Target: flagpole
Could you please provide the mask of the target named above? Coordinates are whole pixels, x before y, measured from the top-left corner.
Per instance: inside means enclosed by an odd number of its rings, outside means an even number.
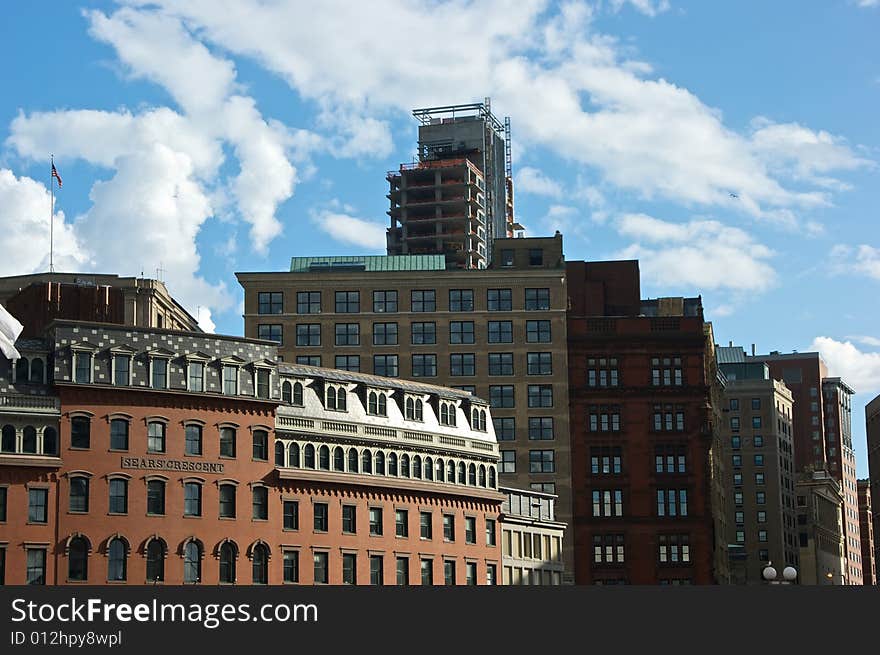
[[[54,239],[53,241],[54,232],[54,176],[52,172],[54,168],[54,156],[50,154],[50,194],[51,192],[50,201],[50,273],[54,271],[53,255],[54,245]]]

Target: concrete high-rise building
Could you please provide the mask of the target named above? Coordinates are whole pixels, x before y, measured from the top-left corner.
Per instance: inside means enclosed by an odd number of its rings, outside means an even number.
[[[555,506],[557,520],[570,526],[572,514],[566,320],[568,296],[561,234],[554,237],[496,239],[493,263],[486,269],[446,270],[444,255],[420,255],[293,258],[290,271],[236,273],[245,295],[245,335],[276,341],[284,361],[429,382],[468,391],[490,401],[500,457],[500,484],[558,495]],[[573,571],[573,541],[567,533],[562,546],[567,576]]]
[[[768,354],[748,355],[746,360],[767,362],[772,378],[784,381],[792,393],[794,404],[794,431],[795,467],[798,472],[826,471],[840,483],[843,497],[842,533],[845,564],[843,573],[846,584],[862,585],[862,562],[858,510],[858,497],[855,453],[853,447],[851,429],[851,397],[855,391],[839,378],[828,376],[826,365],[817,352],[794,353],[786,354],[774,351]]]
[[[805,585],[849,585],[846,574],[847,562],[844,551],[842,511],[844,503],[841,483],[826,470],[813,470],[799,473],[795,487],[798,521],[798,533],[800,556],[800,566],[798,570],[798,582]]]
[[[502,546],[503,585],[561,585],[564,576],[563,553],[562,543],[566,526],[555,519],[555,495],[530,490],[512,489],[502,487],[498,489],[506,496],[501,509],[500,523]]]
[[[872,586],[878,584],[876,567],[872,500],[869,480],[858,480],[859,517],[861,544],[863,579],[863,584]]]
[[[388,173],[391,225],[387,234],[388,254],[444,254],[447,268],[485,268],[493,256],[495,239],[513,237],[515,228],[523,229],[514,222],[509,118],[502,124],[492,113],[490,103],[487,97],[486,102],[416,109],[412,112],[419,122],[417,161]]]
[[[577,584],[713,584],[720,540],[712,507],[713,477],[719,469],[710,464],[715,434],[711,401],[715,376],[711,337],[703,318],[700,298],[665,298],[641,301],[637,261],[567,263],[569,299],[568,326],[569,392],[571,399],[571,462],[576,575]]]
[[[762,584],[762,570],[771,562],[779,570],[787,566],[798,568],[800,563],[796,517],[794,455],[792,436],[792,394],[785,384],[770,377],[769,368],[764,362],[747,361],[743,349],[732,346],[716,348],[720,371],[724,378],[722,409],[724,417],[721,425],[728,476],[727,538],[733,549],[742,554],[741,576],[735,582],[742,584]]]

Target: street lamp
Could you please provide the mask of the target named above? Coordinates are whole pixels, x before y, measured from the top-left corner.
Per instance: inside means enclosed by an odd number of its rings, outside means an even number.
[[[772,566],[772,562],[768,562],[768,565],[762,570],[762,575],[768,584],[793,584],[797,577],[797,571],[794,567],[786,566],[782,571],[782,580],[776,580],[779,574],[777,570]]]

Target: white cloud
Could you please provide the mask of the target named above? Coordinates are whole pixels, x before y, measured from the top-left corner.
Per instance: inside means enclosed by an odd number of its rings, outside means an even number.
[[[667,11],[670,7],[669,0],[610,0],[610,5],[613,11],[618,11],[626,4],[630,4],[638,11],[648,16],[654,17],[660,13]]]
[[[858,7],[867,8],[876,7],[880,6],[880,0],[857,0]]]
[[[880,347],[880,338],[864,335],[854,335],[843,337],[847,340],[852,341],[873,347]]]
[[[2,239],[0,262],[0,276],[16,275],[49,270],[50,254],[50,232],[49,217],[51,200],[49,191],[45,185],[28,177],[16,177],[10,169],[0,169],[0,232]],[[88,260],[71,225],[65,221],[64,213],[57,210],[53,217],[54,268],[58,271],[77,271],[88,264]]]
[[[709,220],[693,220],[681,224],[664,221],[644,214],[626,214],[617,221],[615,227],[622,236],[638,240],[617,254],[620,259],[639,259],[643,278],[665,286],[690,286],[702,289],[730,289],[738,291],[764,291],[776,283],[776,273],[768,261],[774,254],[770,249],[755,241],[746,231]]]
[[[555,198],[560,198],[563,194],[563,189],[559,182],[548,177],[541,171],[535,168],[526,166],[517,169],[515,183],[515,193],[522,193],[549,196]]]
[[[838,244],[832,247],[829,257],[832,271],[836,273],[851,273],[872,278],[880,281],[880,249],[864,244],[853,246]]]
[[[810,346],[810,350],[819,352],[826,363],[831,376],[840,377],[858,393],[868,393],[873,394],[880,391],[880,353],[866,352],[861,351],[849,341],[842,342],[826,336],[820,336],[815,338]]]
[[[359,246],[371,250],[385,251],[386,246],[386,224],[368,220],[351,215],[353,208],[346,206],[340,206],[338,202],[333,202],[330,208],[314,210],[310,213],[312,222],[334,239],[343,243]]]

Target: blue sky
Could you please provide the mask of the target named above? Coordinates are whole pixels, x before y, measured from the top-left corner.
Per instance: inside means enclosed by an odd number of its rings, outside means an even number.
[[[830,368],[858,390],[853,407],[859,475],[867,475],[862,407],[880,391],[880,241],[875,228],[880,190],[880,0],[753,1],[615,0],[555,3],[540,0],[469,2],[257,2],[253,0],[131,0],[124,2],[13,3],[0,27],[0,53],[8,64],[0,108],[0,224],[6,234],[0,276],[48,268],[48,155],[53,152],[64,183],[55,207],[56,269],[154,275],[161,265],[170,288],[210,329],[241,333],[241,294],[234,271],[285,269],[292,255],[381,253],[387,206],[384,172],[414,157],[416,133],[412,107],[477,101],[489,95],[496,115],[511,116],[517,215],[533,236],[563,231],[567,259],[640,258],[643,296],[701,294],[719,343],[757,344],[759,352],[820,349]]]

